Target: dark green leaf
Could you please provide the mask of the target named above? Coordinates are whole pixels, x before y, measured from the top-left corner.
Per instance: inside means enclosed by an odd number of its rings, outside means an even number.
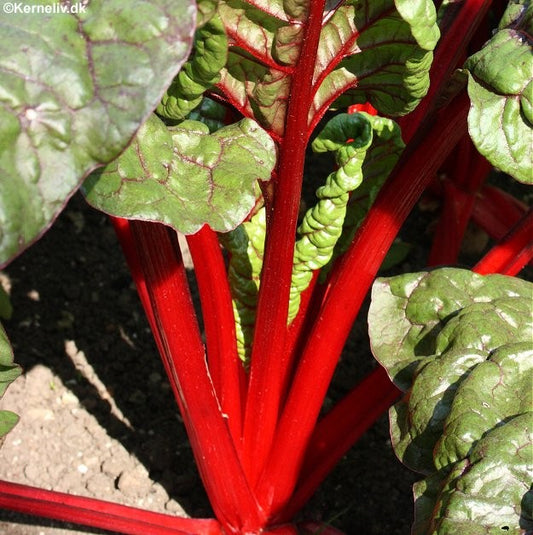
[[[2,97],[0,116],[0,263],[5,263],[39,237],[51,223],[88,172],[116,157],[125,147],[137,129],[155,107],[189,53],[194,28],[195,10],[193,0],[144,0],[132,4],[123,0],[91,0],[84,13],[0,13],[0,62]],[[43,7],[43,2],[27,0],[23,7]]]
[[[487,433],[472,450],[467,459],[456,463],[447,475],[440,472],[415,485],[416,513],[413,535],[499,535],[503,534],[524,535],[533,529],[532,507],[533,503],[533,473],[531,460],[533,456],[533,411],[513,418]]]
[[[533,183],[532,163],[533,127],[533,55],[531,37],[533,33],[533,6],[528,0],[510,3],[499,30],[483,48],[466,62],[465,66],[469,73],[468,90],[472,105],[468,118],[469,132],[479,151],[496,167],[525,183]]]
[[[99,209],[116,216],[162,222],[186,234],[196,233],[204,224],[208,224],[216,231],[227,232],[242,222],[254,206],[257,196],[257,180],[269,180],[276,156],[274,144],[270,136],[249,118],[210,134],[207,126],[197,121],[184,121],[179,126],[168,128],[154,114],[141,128],[130,147],[117,159],[105,168],[88,177],[84,184],[87,200]]]
[[[415,486],[416,515],[413,533],[419,535],[522,533],[521,529],[533,526],[531,515],[532,448],[533,388],[533,319],[531,313],[533,285],[519,279],[497,275],[481,276],[466,270],[444,268],[428,273],[409,274],[376,281],[369,314],[369,330],[374,354],[401,388],[409,391],[404,399],[391,409],[391,436],[396,453],[405,464],[429,476]]]

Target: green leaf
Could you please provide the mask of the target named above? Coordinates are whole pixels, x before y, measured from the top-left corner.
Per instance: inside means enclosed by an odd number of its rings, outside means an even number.
[[[533,180],[532,166],[533,126],[533,57],[531,43],[531,35],[533,31],[533,6],[529,1],[511,2],[504,16],[500,29],[480,51],[468,59],[465,66],[469,73],[468,90],[472,104],[468,119],[469,132],[477,148],[494,166],[511,175],[518,181],[531,184]]]
[[[86,174],[100,165],[109,162],[123,150],[137,129],[155,107],[189,53],[194,27],[195,9],[193,0],[141,0],[133,5],[123,0],[91,0],[83,13],[0,13],[0,59],[2,107],[0,113],[0,263],[5,263],[38,238],[50,225]],[[38,10],[57,6],[53,2],[28,0],[23,7]]]
[[[256,309],[263,259],[264,243],[266,231],[266,211],[262,207],[255,215],[232,231],[219,236],[221,242],[229,253],[228,277],[232,296],[232,300],[236,326],[237,345],[239,356],[243,362],[248,363],[251,351],[251,347],[256,314]]]
[[[291,284],[289,307],[289,322],[295,317],[299,309],[300,295],[309,285],[314,271],[323,267],[330,261],[343,231],[343,227],[351,192],[359,188],[365,175],[373,184],[373,190],[377,190],[387,177],[403,149],[399,128],[392,120],[361,113],[354,114],[339,114],[329,121],[313,142],[312,147],[315,152],[335,151],[338,169],[329,175],[324,186],[320,187],[316,193],[318,200],[317,204],[306,212],[298,229],[299,237],[295,245],[294,261]],[[377,192],[370,194],[369,189],[365,188],[369,195],[367,204],[368,208]]]
[[[344,106],[355,103],[369,102],[384,115],[403,115],[413,110],[429,88],[429,70],[433,57],[432,51],[435,47],[440,35],[436,21],[436,13],[433,3],[422,0],[399,0],[395,2],[385,0],[361,2],[353,0],[341,3],[323,29],[322,38],[329,45],[320,48],[316,74],[331,71],[331,61],[337,63],[335,69],[326,76],[315,99],[315,106],[320,109],[330,98],[330,94],[341,87],[346,91],[335,105]],[[336,56],[342,50],[345,58],[338,63]]]
[[[196,32],[192,57],[186,62],[164,95],[160,104],[157,109],[157,113],[166,118],[174,120],[182,120],[202,102],[203,93],[220,79],[220,71],[225,66],[227,59],[228,40],[221,19],[214,11],[213,0],[204,1],[200,3],[199,9],[206,5],[213,8],[213,12],[207,15],[204,12],[202,24]]]
[[[10,383],[16,379],[20,375],[21,371],[20,367],[13,362],[13,354],[12,349],[6,334],[2,326],[0,324],[0,397],[2,397]],[[18,416],[10,411],[0,411],[0,438],[4,436],[18,421]]]
[[[533,491],[530,486],[533,476],[531,461],[533,457],[533,412],[529,411],[513,418],[487,433],[479,441],[466,459],[455,464],[447,476],[439,472],[415,485],[416,513],[413,535],[454,535],[461,533],[472,535],[500,535],[504,533],[519,535],[530,532],[533,528]]]
[[[410,388],[417,365],[421,362],[435,357],[437,337],[447,322],[462,309],[474,303],[486,303],[501,297],[514,296],[522,311],[524,305],[531,296],[531,284],[522,280],[501,275],[481,276],[466,270],[447,268],[433,271],[406,274],[395,277],[377,279],[372,289],[372,304],[369,314],[369,329],[374,355],[386,369],[397,386],[405,391]],[[523,326],[523,322],[528,320],[530,314],[526,314],[516,319],[517,325]],[[448,335],[446,330],[439,340],[443,347],[446,343]],[[524,335],[531,331],[529,326]]]
[[[369,314],[369,330],[373,352],[394,380],[408,394],[390,410],[392,443],[397,455],[408,466],[427,475],[426,479],[415,486],[415,535],[523,533],[520,529],[532,526],[531,507],[533,500],[530,489],[533,468],[531,462],[533,455],[531,428],[533,413],[533,319],[531,313],[533,284],[516,278],[499,275],[481,276],[466,270],[444,268],[428,273],[417,273],[377,280],[374,286]]]
[[[162,222],[185,234],[195,233],[206,223],[218,232],[227,232],[242,222],[254,206],[257,196],[257,180],[269,180],[276,158],[274,143],[269,135],[250,119],[245,119],[210,134],[207,126],[197,121],[184,121],[179,126],[168,128],[154,114],[141,128],[128,149],[117,159],[102,170],[98,170],[85,181],[84,188],[89,203],[99,209],[116,216],[128,218]]]
[[[381,113],[389,115],[402,115],[413,109],[426,92],[429,84],[428,72],[432,59],[432,51],[439,37],[434,4],[427,0],[365,0],[342,0],[328,5],[324,14],[322,31],[314,71],[314,100],[309,113],[308,121],[310,125],[346,90],[346,95],[337,103],[339,107],[358,102],[370,101]],[[227,100],[235,104],[247,116],[254,115],[261,125],[281,137],[284,131],[286,107],[295,65],[307,59],[300,56],[310,2],[246,2],[242,0],[227,0],[220,3],[219,11],[230,39],[229,57],[217,88]]]
[[[4,410],[0,410],[0,438],[2,438],[17,424],[19,420],[19,416],[11,411]]]
[[[446,430],[437,443],[434,452],[435,464],[437,468],[442,468],[466,457],[472,447],[483,437],[487,430],[498,427],[506,419],[533,410],[533,390],[532,386],[533,370],[533,359],[532,336],[525,342],[505,344],[492,351],[488,360],[478,363],[457,388],[452,405],[446,418]],[[530,305],[523,308],[531,310]],[[498,307],[500,314],[503,309]]]

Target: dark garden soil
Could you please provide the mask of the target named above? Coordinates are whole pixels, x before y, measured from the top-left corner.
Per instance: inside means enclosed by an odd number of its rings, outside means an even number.
[[[5,325],[18,361],[25,373],[9,388],[2,402],[3,408],[14,410],[22,419],[8,436],[0,452],[0,478],[179,515],[205,517],[211,514],[174,401],[139,302],[113,231],[105,216],[89,208],[80,197],[75,196],[49,233],[5,270],[4,285],[9,285],[15,314]],[[408,535],[412,519],[411,484],[418,478],[402,466],[391,451],[387,419],[385,414],[345,457],[306,508],[305,518],[327,521],[350,535]],[[348,390],[364,372],[373,367],[363,322],[354,327],[353,336],[336,375],[331,397],[336,399]],[[0,534],[51,535],[101,532],[0,511]]]

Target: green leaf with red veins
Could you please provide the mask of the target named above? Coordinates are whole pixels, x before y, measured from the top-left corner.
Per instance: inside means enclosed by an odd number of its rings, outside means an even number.
[[[531,148],[533,144],[533,56],[532,45],[533,23],[533,5],[527,0],[511,3],[500,25],[500,29],[484,47],[467,61],[465,66],[469,73],[468,90],[472,104],[468,118],[469,132],[477,148],[494,166],[511,175],[518,181],[533,184],[533,152]]]
[[[164,223],[185,234],[195,233],[206,223],[218,232],[226,232],[233,229],[244,220],[254,206],[258,193],[257,180],[269,181],[276,157],[275,145],[269,135],[250,119],[243,119],[238,123],[224,127],[212,134],[204,123],[188,120],[178,126],[167,128],[157,116],[153,115],[141,128],[128,149],[107,167],[92,174],[83,184],[87,199],[96,208],[116,216]]]
[[[195,26],[195,9],[193,0],[143,0],[132,5],[124,0],[90,0],[84,13],[9,13],[4,9],[0,14],[0,101],[0,264],[5,263],[33,242],[47,229],[86,175],[95,168],[112,160],[124,149],[138,128],[156,106],[164,91],[188,56]],[[43,2],[24,1],[24,8],[43,8]]]
[[[357,102],[371,101],[383,114],[398,115],[411,111],[426,92],[429,84],[428,72],[432,59],[432,53],[439,36],[433,3],[426,0],[369,0],[362,2],[355,0],[326,2],[321,37],[314,74],[313,101],[310,105],[308,121],[311,129],[334,101],[343,106]],[[221,3],[219,8],[230,42],[229,62],[217,87],[223,97],[237,106],[244,115],[256,117],[265,128],[277,136],[283,136],[287,101],[290,97],[291,79],[298,61],[305,61],[299,54],[306,26],[308,1],[278,2],[228,0]],[[347,95],[337,100],[345,90]]]

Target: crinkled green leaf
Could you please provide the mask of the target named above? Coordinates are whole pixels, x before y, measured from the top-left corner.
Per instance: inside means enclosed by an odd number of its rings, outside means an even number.
[[[519,534],[526,525],[531,527],[531,506],[533,499],[529,491],[533,473],[533,453],[530,430],[533,416],[533,320],[531,311],[533,284],[516,278],[497,275],[481,276],[466,270],[443,268],[432,272],[402,275],[375,281],[369,315],[369,331],[374,355],[386,368],[393,379],[408,394],[390,412],[392,442],[399,459],[413,469],[429,476],[415,486],[416,515],[413,533],[417,535],[488,534],[506,532]]]
[[[12,349],[6,334],[2,326],[0,324],[0,397],[2,397],[10,383],[16,379],[20,375],[21,371],[20,367],[13,362],[13,354]],[[0,438],[4,436],[18,421],[18,416],[10,411],[0,411]]]
[[[335,151],[338,169],[328,176],[325,185],[319,188],[316,193],[318,201],[316,205],[307,211],[298,229],[300,238],[296,241],[289,304],[289,321],[293,320],[299,309],[300,295],[309,285],[314,271],[326,265],[332,257],[336,245],[343,231],[343,226],[351,193],[360,186],[367,171],[374,185],[383,183],[396,162],[403,147],[398,126],[391,120],[369,115],[365,113],[339,114],[329,121],[313,142],[312,147],[315,152]],[[387,164],[383,165],[383,149],[392,145],[396,150],[389,151],[385,159]]]
[[[154,114],[141,128],[128,149],[118,158],[105,168],[94,173],[83,183],[87,199],[94,207],[116,216],[162,222],[185,234],[195,233],[206,223],[216,231],[225,232],[235,228],[248,214],[255,204],[257,193],[257,180],[269,180],[276,158],[274,143],[269,135],[250,119],[245,119],[210,134],[207,126],[197,121],[184,121],[178,126],[168,128]]]
[[[144,0],[131,5],[123,0],[91,0],[83,13],[16,13],[0,12],[0,70],[1,74],[0,147],[0,264],[5,263],[35,240],[50,225],[86,174],[98,166],[115,158],[125,147],[137,129],[158,103],[164,91],[188,56],[194,29],[195,8],[193,0]],[[23,7],[32,9],[56,6],[52,1],[27,0]]]
[[[391,437],[396,453],[405,465],[412,469],[428,475],[435,470],[433,458],[433,447],[441,437],[445,419],[448,415],[458,386],[476,364],[484,361],[487,357],[486,353],[475,349],[467,350],[461,348],[457,351],[451,350],[437,359],[431,359],[422,367],[413,384],[410,395],[401,402],[392,407],[390,411],[391,431]]]
[[[243,223],[234,230],[220,235],[220,240],[230,255],[228,270],[228,277],[231,290],[233,307],[236,325],[237,347],[240,358],[246,363],[249,361],[256,311],[257,300],[263,259],[264,243],[266,231],[266,220],[265,209],[261,208],[250,220]]]
[[[333,261],[347,250],[351,243],[357,229],[372,205],[378,193],[403,151],[404,145],[398,127],[391,121],[369,116],[373,124],[374,132],[373,142],[364,159],[362,170],[364,179],[357,189],[350,194],[341,235],[336,243],[330,263],[323,271],[324,276]],[[404,258],[411,246],[396,241],[392,246],[380,269],[387,269]]]
[[[436,13],[433,3],[422,0],[398,0],[394,2],[387,0],[361,2],[354,0],[341,3],[324,29],[322,37],[329,45],[320,49],[317,76],[327,71],[331,61],[339,61],[336,57],[340,50],[348,54],[324,80],[315,99],[315,107],[320,107],[330,100],[329,95],[340,87],[347,90],[336,104],[343,106],[355,103],[369,102],[384,115],[400,115],[410,112],[425,94],[429,86],[429,70],[433,57],[432,51],[436,45],[440,35],[436,22]]]
[[[449,413],[446,418],[446,429],[433,451],[436,468],[442,468],[467,456],[471,448],[483,437],[487,430],[495,428],[511,417],[533,410],[533,337],[530,336],[527,341],[519,343],[507,343],[492,351],[488,360],[478,363],[457,388]],[[531,311],[531,303],[525,303],[525,314]],[[510,331],[516,334],[511,327]],[[498,307],[500,314],[502,309]]]
[[[321,115],[345,90],[347,95],[338,102],[339,106],[369,101],[385,115],[401,115],[413,109],[426,92],[429,84],[428,72],[432,59],[432,53],[439,36],[433,3],[427,0],[365,0],[342,0],[327,4],[315,67],[313,94],[314,100],[309,113],[309,124],[313,124],[314,118]],[[246,2],[242,0],[226,0],[220,3],[219,10],[230,40],[229,58],[217,88],[231,102],[236,104],[245,115],[254,115],[264,127],[279,135],[283,135],[287,101],[290,93],[293,70],[301,59],[300,50],[303,40],[309,5],[308,1]]]
[[[157,113],[166,118],[174,120],[182,120],[202,102],[203,93],[220,79],[220,71],[226,65],[228,42],[224,27],[220,18],[213,10],[211,14],[203,16],[204,20],[195,35],[193,55],[184,65],[164,95],[157,109]],[[200,5],[215,6],[212,0],[204,0]]]
[[[468,90],[472,104],[468,119],[469,132],[479,151],[496,167],[525,183],[533,184],[533,152],[531,148],[533,144],[533,54],[531,36],[533,32],[533,5],[529,1],[511,2],[499,30],[483,48],[466,62],[465,66],[469,73]]]
[[[516,302],[525,303],[532,297],[531,283],[518,279],[501,275],[481,276],[466,270],[451,268],[446,268],[428,272],[411,273],[389,278],[380,278],[375,282],[372,293],[372,304],[369,314],[369,327],[374,355],[386,369],[397,386],[405,391],[410,388],[418,363],[434,357],[438,335],[448,321],[466,306],[475,303],[489,303],[496,298],[505,297],[516,297]],[[516,319],[518,326],[530,318],[527,313],[522,317]],[[484,330],[489,337],[495,335]],[[477,329],[484,329],[481,322]],[[440,340],[443,345],[445,333]]]
[[[533,490],[531,486],[533,479],[533,411],[515,417],[494,428],[480,439],[465,460],[455,463],[447,475],[438,472],[415,485],[415,521],[412,535],[455,535],[459,534],[478,535],[498,535],[502,534],[523,535],[533,530]]]

